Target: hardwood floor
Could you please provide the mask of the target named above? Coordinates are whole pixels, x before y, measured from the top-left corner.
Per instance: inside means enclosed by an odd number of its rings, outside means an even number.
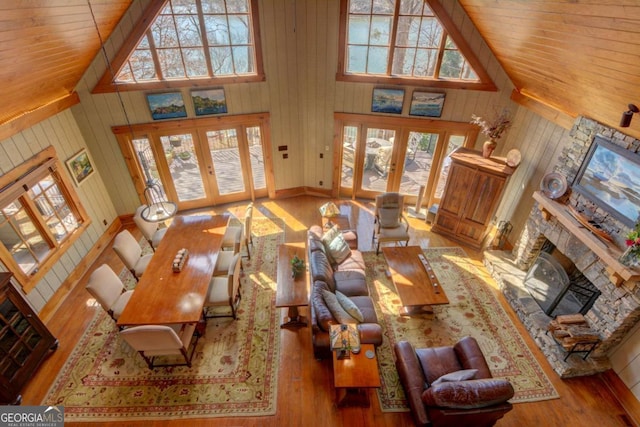
[[[382,413],[376,398],[371,398],[372,408],[336,408],[330,360],[318,361],[313,358],[309,327],[296,330],[281,329],[281,358],[279,375],[277,412],[275,416],[255,418],[213,418],[187,421],[190,426],[302,426],[413,426],[409,413]],[[547,362],[500,293],[494,288],[501,302],[561,396],[559,399],[530,403],[515,404],[514,409],[498,422],[497,426],[635,426],[633,419],[640,419],[637,401],[624,386],[614,373],[566,380],[561,380]],[[43,319],[60,342],[60,347],[41,367],[23,393],[23,405],[39,405],[52,382],[90,321],[93,311],[102,308],[89,305],[90,295],[84,290],[88,273],[80,281],[65,299],[56,313],[49,319]],[[285,238],[287,242],[304,241],[307,227],[321,221],[318,209],[327,199],[306,196],[274,201],[263,199],[255,203],[254,216],[277,216],[283,218],[286,224]],[[338,200],[342,213],[350,216],[351,225],[358,229],[360,250],[371,251],[372,215],[372,203],[346,200]],[[430,246],[459,246],[445,238],[429,231],[430,226],[423,221],[409,218],[412,228],[411,244]],[[106,249],[91,269],[107,262],[117,272],[124,267],[108,244]],[[179,426],[185,425],[185,420],[130,422],[121,425]],[[211,212],[220,213],[228,211],[242,219],[246,203],[217,207]],[[486,281],[495,284],[482,265],[482,253],[465,248],[483,274]],[[139,239],[142,234],[132,225],[126,227]],[[115,423],[88,423],[93,426],[110,425]],[[300,310],[304,316],[308,313],[306,306]],[[283,308],[281,316],[287,315]],[[66,423],[71,426],[81,423]],[[616,399],[616,393],[622,403]]]

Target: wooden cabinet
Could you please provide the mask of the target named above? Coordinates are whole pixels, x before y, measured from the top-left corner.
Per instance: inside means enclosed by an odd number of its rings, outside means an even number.
[[[432,230],[475,249],[481,249],[489,230],[490,223],[500,200],[507,180],[515,170],[498,159],[486,159],[477,151],[461,148],[451,154],[451,163],[445,188],[436,216]]]
[[[12,273],[0,273],[0,404],[20,404],[21,398],[20,392],[22,388],[28,381],[42,361],[49,353],[57,348],[58,342],[38,317],[30,305],[15,287],[11,280]]]

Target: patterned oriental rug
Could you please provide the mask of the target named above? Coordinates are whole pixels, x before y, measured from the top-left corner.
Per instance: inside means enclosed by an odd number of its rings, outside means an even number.
[[[279,352],[279,317],[275,307],[276,245],[284,242],[284,222],[278,218],[254,218],[252,226],[254,238],[250,261],[243,257],[244,274],[241,278],[241,299],[237,321],[230,318],[213,318],[208,320],[205,336],[199,339],[191,368],[185,366],[149,369],[141,356],[130,348],[119,336],[115,323],[103,310],[99,310],[51,387],[41,405],[65,405],[65,421],[122,421],[206,417],[257,416],[272,415],[276,413]],[[126,268],[120,275],[129,286],[135,286],[135,282]]]
[[[434,307],[435,316],[425,317],[408,317],[398,315],[401,303],[390,278],[386,276],[387,265],[383,255],[376,256],[372,251],[364,253],[370,292],[376,304],[377,314],[383,328],[385,338],[382,345],[377,349],[382,385],[378,392],[381,409],[386,412],[407,411],[408,407],[394,363],[393,346],[396,342],[404,340],[411,342],[415,347],[429,347],[451,345],[461,338],[468,335],[476,338],[485,355],[493,376],[507,378],[515,388],[515,395],[510,401],[514,403],[527,402],[559,398],[559,395],[525,343],[511,320],[489,288],[479,277],[479,272],[461,247],[431,248],[423,250],[447,295],[451,304]]]

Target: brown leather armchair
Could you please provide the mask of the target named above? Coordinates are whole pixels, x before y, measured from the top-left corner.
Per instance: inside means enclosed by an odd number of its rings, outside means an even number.
[[[416,425],[421,426],[472,426],[477,427],[492,426],[513,407],[507,400],[514,396],[513,386],[507,380],[493,378],[483,355],[475,339],[471,337],[465,337],[453,346],[415,349],[409,342],[403,341],[395,343],[396,367]]]

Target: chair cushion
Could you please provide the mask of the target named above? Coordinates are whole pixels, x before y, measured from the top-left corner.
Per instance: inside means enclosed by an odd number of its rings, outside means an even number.
[[[166,228],[161,228],[156,231],[153,235],[152,240],[152,247],[157,248],[160,243],[160,242],[168,230],[168,228],[164,227]]]
[[[366,269],[366,264],[365,264],[363,256],[361,252],[356,250],[351,250],[351,255],[340,264],[334,265],[334,269],[337,271],[355,270],[360,271],[364,273]]]
[[[348,270],[346,271],[336,271],[333,275],[333,280],[335,281],[334,290],[338,290],[349,297],[358,296],[368,296],[369,292],[367,287],[365,275],[363,271],[353,270]]]
[[[117,320],[119,318],[127,304],[129,300],[133,294],[134,290],[128,290],[120,295],[120,296],[111,308],[113,314],[113,318]]]
[[[324,331],[329,332],[331,324],[336,324],[335,320],[326,303],[323,297],[322,291],[329,289],[327,284],[321,281],[317,281],[313,283],[310,300],[315,315],[317,326]]]
[[[329,310],[337,321],[338,323],[343,324],[356,324],[359,322],[354,318],[346,311],[344,309],[339,302],[335,294],[327,290],[323,290],[322,292],[324,300]]]
[[[460,409],[466,409],[481,408],[505,402],[514,396],[514,390],[511,384],[505,379],[500,379],[492,378],[490,379],[483,379],[453,382],[444,382],[439,384],[433,385],[422,393],[422,400],[427,406],[431,406]]]
[[[139,258],[135,265],[134,269],[135,273],[136,276],[139,277],[143,274],[152,258],[152,254],[148,254],[143,256]]]
[[[464,381],[467,380],[475,379],[478,371],[477,369],[466,369],[452,372],[444,375],[433,381],[432,385],[435,385],[444,382]]]
[[[377,316],[375,310],[372,298],[369,296],[354,296],[349,299],[357,306],[363,317],[363,323],[368,323],[377,324],[378,322]]]
[[[335,290],[334,272],[332,267],[329,262],[327,255],[322,251],[315,251],[309,254],[309,265],[312,281],[321,281],[326,283],[331,291]]]
[[[346,312],[360,323],[364,321],[364,317],[362,313],[359,309],[357,305],[346,296],[340,292],[336,290],[335,295],[339,303]]]

